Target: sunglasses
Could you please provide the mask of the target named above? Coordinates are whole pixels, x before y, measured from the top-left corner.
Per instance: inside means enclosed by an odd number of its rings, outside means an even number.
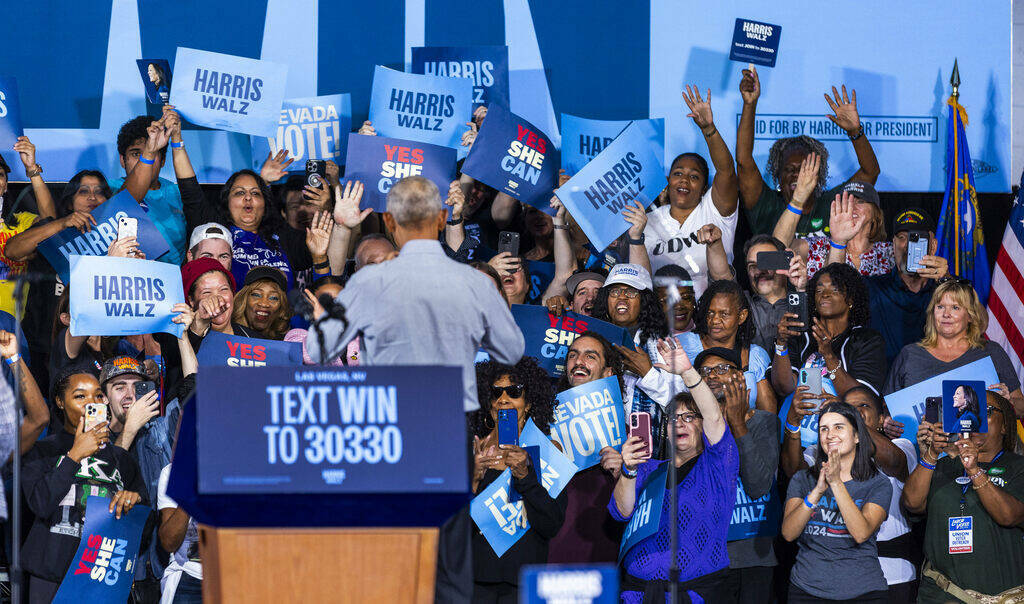
[[[524,392],[524,386],[519,384],[513,384],[509,386],[491,386],[490,391],[492,401],[500,398],[503,393],[507,394],[511,399],[520,398]]]
[[[957,285],[965,286],[973,289],[974,286],[972,281],[962,278],[954,276],[947,276],[938,280],[937,284],[941,284],[951,282]]]

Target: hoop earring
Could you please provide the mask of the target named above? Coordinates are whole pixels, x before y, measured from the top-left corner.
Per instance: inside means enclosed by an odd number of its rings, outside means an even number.
[[[484,425],[485,429],[490,430],[494,429],[495,425],[493,419],[488,412],[484,419]]]

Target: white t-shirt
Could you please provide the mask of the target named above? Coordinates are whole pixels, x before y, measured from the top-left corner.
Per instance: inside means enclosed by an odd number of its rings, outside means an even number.
[[[675,264],[688,271],[693,279],[695,296],[699,298],[708,285],[706,250],[704,245],[696,243],[693,234],[707,224],[716,224],[722,231],[723,235],[722,239],[728,260],[732,263],[735,232],[738,219],[738,208],[729,216],[722,216],[713,202],[710,187],[699,203],[682,224],[670,215],[670,205],[663,206],[648,213],[648,222],[644,231],[645,243],[651,263],[652,273],[661,267],[670,264]]]
[[[901,495],[904,487],[904,482],[890,476],[886,475],[891,484],[893,492],[886,518],[880,526],[876,535],[876,541],[887,541],[905,534],[910,531],[909,525],[901,509],[900,504]],[[879,557],[880,566],[888,584],[893,585],[913,581],[916,576],[915,568],[909,561],[899,558]],[[917,454],[913,444],[906,438],[896,438],[891,442],[902,450],[907,458],[908,474],[913,472],[917,464]],[[804,455],[805,461],[810,465],[814,463],[815,452],[817,445],[805,448]]]
[[[194,520],[190,518],[184,539],[178,550],[171,555],[169,563],[165,570],[162,580],[162,591],[166,594],[169,590],[172,597],[181,573],[184,572],[201,581],[202,577],[202,566],[198,559],[198,543],[199,539],[197,526]],[[157,510],[179,507],[177,503],[167,495],[167,489],[171,465],[167,464],[161,471],[158,481]],[[170,580],[174,585],[167,585]],[[190,550],[194,556],[189,556]]]

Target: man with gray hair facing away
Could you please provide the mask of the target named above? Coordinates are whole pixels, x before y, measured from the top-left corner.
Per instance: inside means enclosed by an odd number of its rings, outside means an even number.
[[[524,352],[524,338],[494,283],[486,274],[449,259],[443,251],[437,235],[445,228],[447,210],[434,183],[420,176],[411,176],[398,181],[388,192],[383,220],[400,250],[396,258],[379,264],[367,265],[353,275],[335,301],[337,306],[328,312],[317,305],[314,312],[315,322],[307,334],[306,347],[315,363],[329,360],[344,352],[347,342],[362,334],[362,358],[367,365],[460,365],[463,371],[464,405],[466,412],[478,410],[474,363],[476,353],[481,346],[500,364],[514,365]],[[463,194],[456,180],[448,190],[449,202]]]

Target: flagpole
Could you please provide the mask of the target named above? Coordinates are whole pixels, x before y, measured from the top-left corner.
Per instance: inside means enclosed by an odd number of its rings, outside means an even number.
[[[959,170],[959,124],[960,114],[958,101],[960,81],[957,59],[955,59],[950,81],[952,88],[951,99],[953,103],[954,117],[953,127],[954,147],[953,169],[954,173],[953,194],[953,205],[954,217],[953,221],[954,233],[954,265],[958,274],[963,272],[960,265],[960,220],[959,207],[960,203]]]

